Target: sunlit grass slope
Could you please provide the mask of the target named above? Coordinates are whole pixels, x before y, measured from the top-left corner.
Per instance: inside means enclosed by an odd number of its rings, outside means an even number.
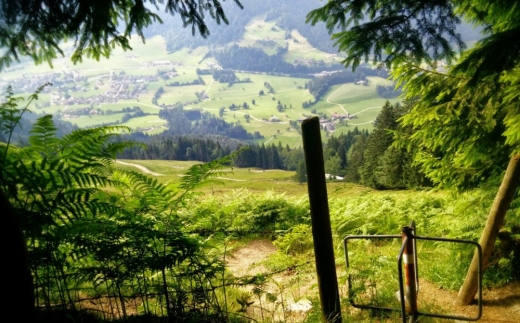
[[[216,177],[217,183],[201,188],[199,191],[206,195],[223,195],[235,190],[242,189],[246,189],[252,192],[262,193],[270,190],[280,194],[284,193],[290,196],[301,196],[307,194],[307,185],[298,183],[294,179],[295,172],[291,171],[277,170],[264,170],[256,168],[241,168],[233,167],[225,170],[226,174]],[[180,183],[182,176],[190,167],[199,162],[186,161],[146,160],[120,160],[123,162],[143,166],[151,172],[161,174],[158,176],[152,176],[162,182]],[[346,197],[372,191],[371,189],[350,183],[340,182],[330,182],[326,185],[330,197]],[[117,164],[117,167],[140,172],[141,170],[133,166]]]

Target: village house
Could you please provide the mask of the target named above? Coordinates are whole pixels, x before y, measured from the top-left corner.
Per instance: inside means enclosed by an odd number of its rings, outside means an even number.
[[[348,118],[348,112],[347,115],[337,114],[339,113],[333,113],[331,116],[332,120],[342,120]]]

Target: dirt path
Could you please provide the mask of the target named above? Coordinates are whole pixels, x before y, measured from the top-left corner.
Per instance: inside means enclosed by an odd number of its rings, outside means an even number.
[[[236,250],[227,256],[226,263],[227,267],[232,271],[234,275],[238,277],[242,276],[253,275],[264,272],[267,272],[267,269],[259,263],[277,250],[269,240],[255,240],[246,246]]]
[[[478,322],[493,323],[491,322],[506,323],[515,323],[520,322],[520,282],[515,282],[499,288],[484,289],[482,294],[483,316]],[[444,290],[440,289],[436,286],[426,281],[420,280],[420,289],[418,298],[420,306],[421,299],[429,303],[433,302],[445,311],[443,314],[473,317],[477,315],[477,307],[476,303],[468,306],[463,306],[456,304],[457,292]]]
[[[344,106],[338,103],[337,103],[330,101],[330,98],[345,85],[345,84],[341,86],[335,91],[328,96],[326,100],[327,102],[327,103],[336,105],[342,108],[346,115],[349,115],[347,111],[344,107]]]
[[[502,287],[487,289],[483,290],[483,317],[477,322],[490,323],[494,322],[501,323],[515,323],[520,322],[520,282],[515,282]],[[259,274],[260,273],[266,273],[269,271],[260,263],[277,250],[269,240],[257,240],[232,252],[227,256],[226,261],[228,267],[236,277]],[[444,312],[440,314],[474,317],[477,313],[477,305],[461,306],[456,303],[457,296],[457,292],[444,290],[425,280],[421,280],[418,298],[419,308],[422,304],[426,307],[433,305]],[[281,273],[279,277],[272,277],[278,281],[282,281],[288,277]],[[317,298],[317,292],[316,295],[306,295],[310,298]],[[313,293],[302,285],[302,289]],[[316,283],[313,281],[309,281],[309,286]],[[439,318],[438,322],[448,322]]]
[[[131,166],[137,168],[147,174],[154,176],[165,176],[162,174],[156,173],[151,171],[147,168],[141,165],[130,163],[125,162],[117,160],[116,163],[123,164],[121,165]]]

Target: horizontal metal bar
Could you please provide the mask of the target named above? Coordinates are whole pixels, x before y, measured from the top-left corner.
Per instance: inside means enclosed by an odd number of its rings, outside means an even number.
[[[476,321],[480,319],[480,316],[474,317],[459,316],[451,315],[447,315],[431,313],[423,313],[418,311],[417,314],[419,316],[428,317],[432,317],[445,319],[449,319],[465,321]]]
[[[435,237],[429,237],[412,235],[413,238],[416,239],[422,240],[437,241],[450,242],[459,243],[463,243],[475,245],[476,247],[480,247],[480,244],[477,242],[472,241],[468,240],[458,239],[449,238]]]
[[[400,235],[349,235],[344,238],[343,241],[355,239],[385,239],[402,238],[402,236]]]
[[[352,304],[353,307],[361,309],[372,309],[385,311],[392,312],[401,312],[401,310],[399,309],[386,307],[382,307],[370,305],[354,304]]]

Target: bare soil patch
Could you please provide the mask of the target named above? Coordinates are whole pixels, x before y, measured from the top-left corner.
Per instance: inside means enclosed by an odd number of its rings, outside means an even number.
[[[256,240],[245,246],[236,250],[226,257],[226,265],[233,273],[237,277],[250,275],[254,275],[267,272],[267,269],[260,262],[268,257],[268,256],[276,251],[276,247],[268,240]]]
[[[494,322],[515,323],[520,322],[520,282],[514,282],[505,286],[495,288],[483,289],[482,297],[483,313],[482,317],[478,322]],[[419,300],[436,305],[443,310],[443,314],[452,315],[469,316],[474,317],[477,313],[477,303],[466,306],[458,305],[456,301],[457,297],[457,292],[440,289],[433,284],[423,280],[420,280]]]

